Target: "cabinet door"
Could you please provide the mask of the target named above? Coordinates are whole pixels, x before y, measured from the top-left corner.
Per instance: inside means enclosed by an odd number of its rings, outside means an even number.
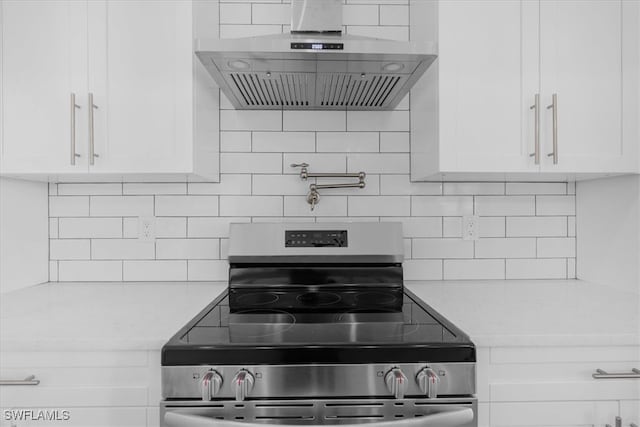
[[[96,156],[90,171],[112,173],[183,172],[189,167],[192,154],[193,131],[192,106],[192,29],[191,2],[179,1],[129,1],[89,1],[89,93],[93,94],[95,104],[93,126]]]
[[[86,155],[83,144],[81,116],[87,107],[78,100],[81,108],[71,108],[71,93],[79,95],[86,92],[86,56],[86,1],[35,1],[3,0],[0,4],[2,51],[2,140],[1,173],[48,173],[86,171]],[[72,149],[74,133],[71,122],[76,114],[75,138],[76,152],[82,156],[75,160],[76,166],[72,165]]]
[[[541,90],[545,107],[551,104],[552,94],[557,94],[557,138],[558,164],[554,165],[551,157],[545,155],[553,151],[553,109],[545,109],[543,115],[544,169],[561,172],[615,172],[633,169],[634,160],[627,151],[622,138],[622,2],[618,0],[558,0],[540,2],[540,54]]]
[[[626,400],[620,401],[620,416],[623,421],[623,426],[627,426],[633,423],[640,426],[640,399],[638,400]],[[639,397],[640,395],[640,389],[639,391]]]
[[[440,2],[439,40],[440,118],[440,154],[442,170],[470,172],[503,172],[536,171],[537,167],[529,156],[534,148],[534,114],[529,108],[537,91],[537,5],[530,2],[471,0],[467,1]]]

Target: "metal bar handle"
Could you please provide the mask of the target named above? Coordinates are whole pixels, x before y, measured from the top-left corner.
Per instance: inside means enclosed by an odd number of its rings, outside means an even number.
[[[358,173],[309,173],[308,172],[307,177],[312,178],[360,178],[360,175],[364,172],[360,172]]]
[[[41,380],[35,379],[35,375],[31,375],[22,380],[0,380],[0,386],[9,386],[9,385],[13,386],[32,385],[34,386],[39,384]]]
[[[553,157],[553,164],[558,164],[558,112],[557,97],[557,93],[552,94],[552,104],[546,107],[553,110],[553,133],[552,152],[547,154],[548,157]]]
[[[325,184],[311,184],[316,190],[321,189],[342,188],[362,188],[366,187],[364,182],[359,182],[357,183],[347,183]]]
[[[93,110],[99,108],[94,103],[94,96],[91,92],[88,94],[89,100],[88,104],[89,116],[89,155],[90,165],[95,165],[95,158],[99,157],[99,155],[95,153],[95,148],[94,125],[94,112]]]
[[[474,412],[472,408],[466,407],[457,407],[450,410],[422,416],[418,417],[400,419],[396,421],[387,421],[367,423],[366,427],[461,427],[467,425],[474,419]],[[224,420],[174,412],[167,412],[164,417],[166,427],[254,427],[277,426],[273,424],[249,423]],[[340,427],[362,427],[364,424],[341,424]],[[278,424],[279,427],[292,427],[292,424]]]
[[[601,369],[596,369],[596,373],[592,374],[593,379],[640,379],[640,369],[633,368],[630,373],[610,373],[605,371]]]
[[[535,165],[540,165],[540,107],[540,94],[535,94],[534,100],[534,104],[529,108],[534,111],[535,115],[534,130],[534,152],[529,155],[530,157],[534,157],[534,161]]]
[[[70,95],[70,165],[76,165],[76,158],[81,156],[76,152],[76,109],[79,109],[80,107],[76,102],[76,95],[72,92]]]

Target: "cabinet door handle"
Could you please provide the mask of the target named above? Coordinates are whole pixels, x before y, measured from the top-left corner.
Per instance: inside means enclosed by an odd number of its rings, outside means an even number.
[[[557,93],[552,94],[552,104],[546,107],[553,110],[553,119],[552,124],[553,128],[553,142],[552,140],[553,147],[553,151],[546,156],[553,157],[553,164],[558,164],[558,114]]]
[[[70,95],[70,164],[75,166],[76,162],[76,158],[81,156],[76,152],[76,109],[80,109],[80,106],[76,104],[76,95],[72,92]]]
[[[31,375],[21,380],[0,380],[0,386],[17,385],[37,385],[41,382],[35,378],[35,375]]]
[[[93,110],[98,108],[98,106],[94,104],[94,97],[93,93],[88,93],[89,98],[88,107],[89,113],[89,155],[90,165],[95,165],[95,158],[99,157],[99,155],[95,153],[95,148],[94,125],[94,112]]]
[[[535,93],[534,104],[529,109],[534,110],[535,118],[534,129],[535,134],[534,139],[534,153],[530,153],[529,157],[534,157],[534,163],[539,166],[540,162],[540,107],[540,95]]]
[[[593,379],[640,379],[640,369],[634,368],[628,373],[625,372],[621,373],[610,373],[605,371],[601,369],[596,369],[596,373],[592,374]]]

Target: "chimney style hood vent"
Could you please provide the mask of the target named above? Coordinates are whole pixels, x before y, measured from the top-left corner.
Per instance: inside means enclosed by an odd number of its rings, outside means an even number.
[[[434,43],[404,42],[346,35],[342,35],[342,0],[292,0],[292,33],[234,39],[201,39],[196,41],[196,55],[236,109],[336,110],[391,110],[398,104],[436,58]]]

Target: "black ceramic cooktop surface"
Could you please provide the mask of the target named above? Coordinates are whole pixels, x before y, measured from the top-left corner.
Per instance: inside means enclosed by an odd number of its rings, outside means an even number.
[[[425,303],[401,286],[355,286],[326,284],[320,287],[287,285],[264,288],[243,287],[230,288],[209,305],[167,343],[162,349],[162,365],[167,366],[175,365],[352,363],[471,362],[475,361],[475,347],[466,335]]]

